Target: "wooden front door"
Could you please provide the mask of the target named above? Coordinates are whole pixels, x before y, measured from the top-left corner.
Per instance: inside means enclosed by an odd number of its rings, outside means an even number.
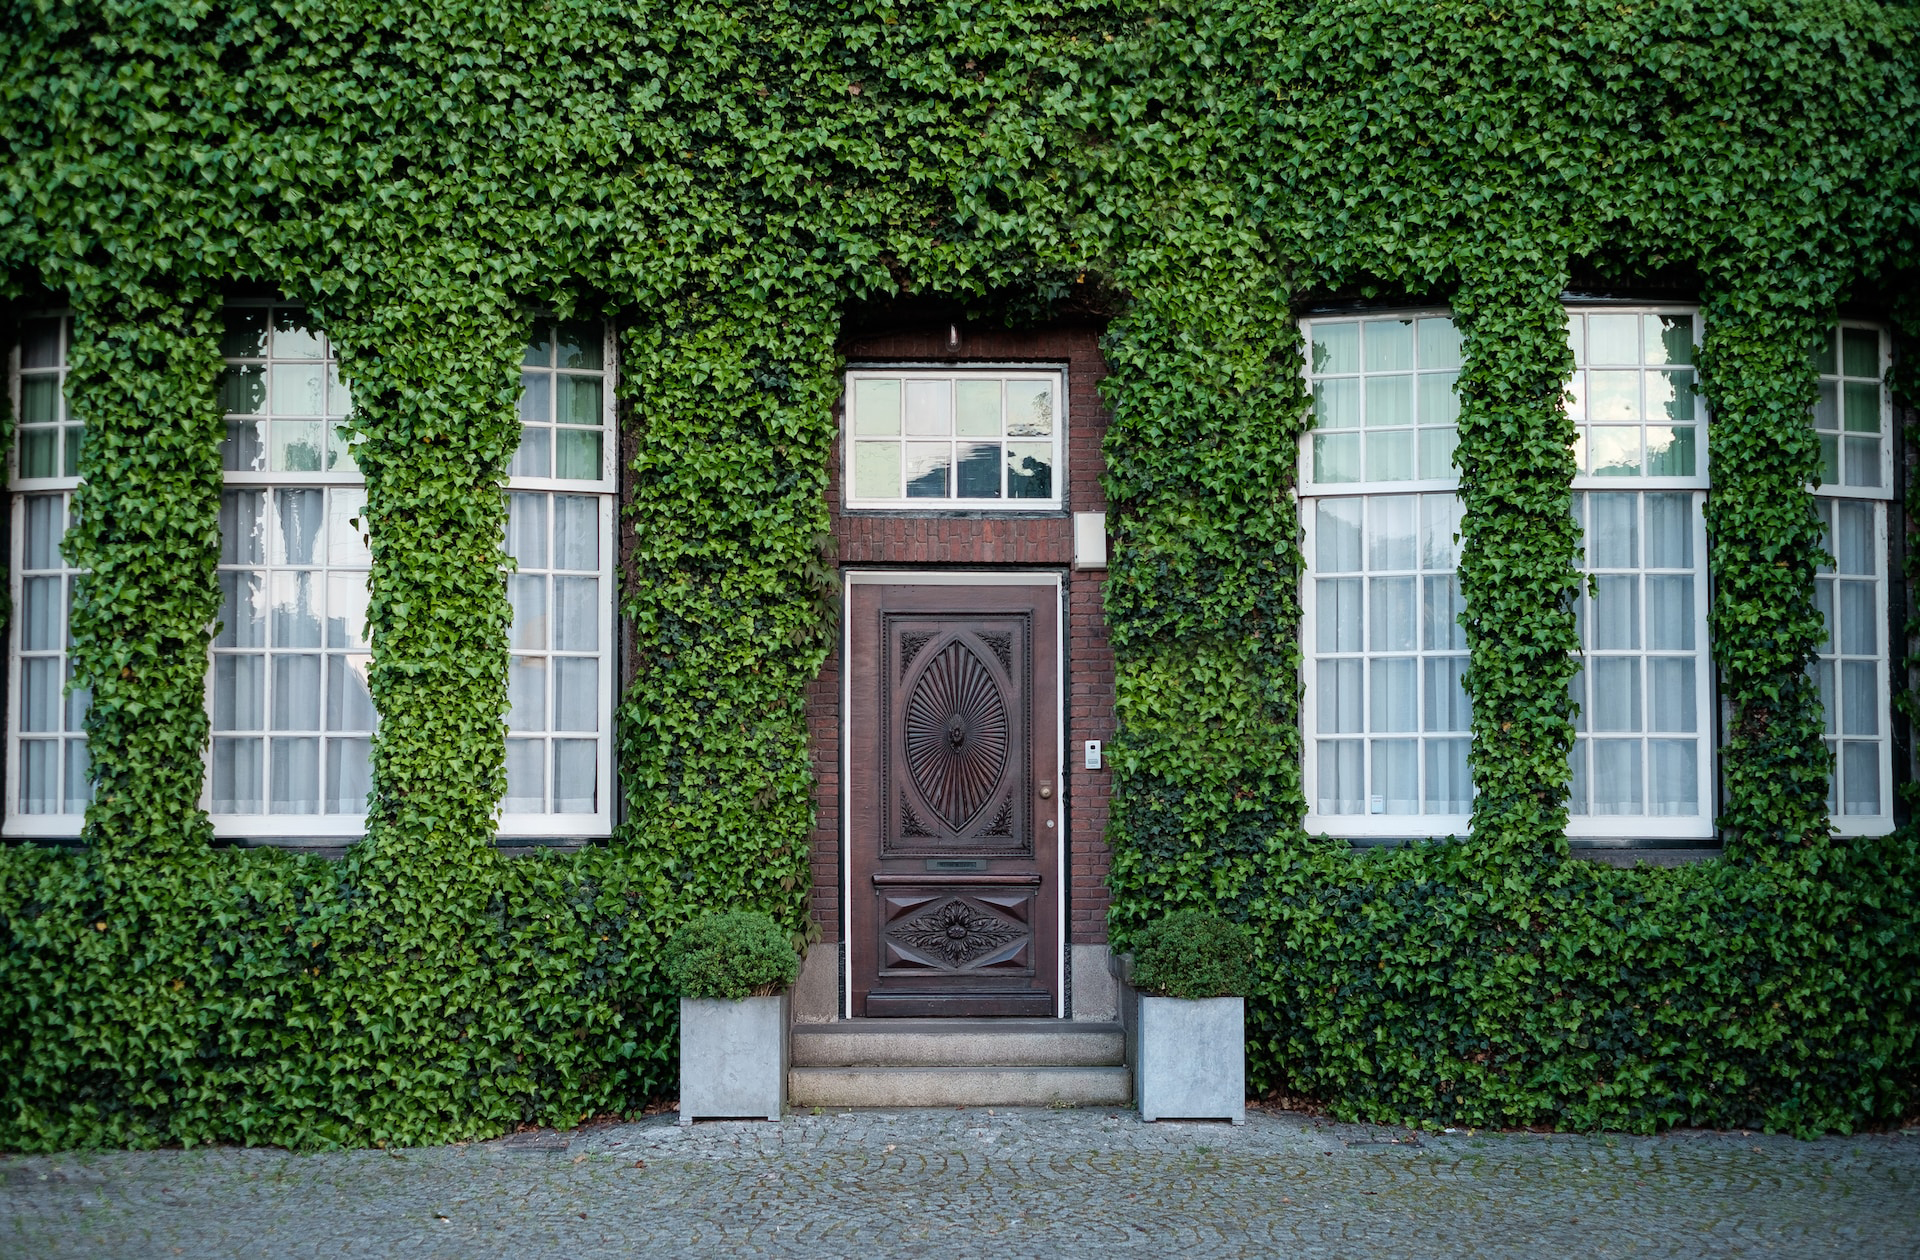
[[[849,842],[852,1009],[856,1016],[1048,1016],[1057,1012],[1060,918],[1057,857],[1062,825],[1058,721],[1058,588],[1053,585],[949,585],[859,582],[850,585]]]

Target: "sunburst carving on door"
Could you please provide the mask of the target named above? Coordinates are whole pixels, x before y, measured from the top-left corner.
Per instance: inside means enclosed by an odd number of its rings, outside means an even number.
[[[986,804],[1005,772],[1009,753],[1009,723],[1005,701],[989,667],[963,642],[954,639],[929,662],[906,701],[902,734],[909,773],[924,800],[952,830],[960,830]]]

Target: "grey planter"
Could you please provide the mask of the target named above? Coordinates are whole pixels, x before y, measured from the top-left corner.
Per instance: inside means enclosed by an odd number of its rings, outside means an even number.
[[[1235,997],[1189,1000],[1140,995],[1138,999],[1135,1061],[1136,1087],[1142,1120],[1179,1119],[1224,1119],[1238,1125],[1245,1122],[1244,998]]]
[[[748,1118],[780,1119],[785,1108],[788,1073],[788,997],[784,995],[736,1000],[680,999],[680,1086],[679,1123],[684,1126],[697,1119]]]

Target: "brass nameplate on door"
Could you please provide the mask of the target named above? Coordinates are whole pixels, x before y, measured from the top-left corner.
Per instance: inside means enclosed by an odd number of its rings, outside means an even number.
[[[984,872],[987,868],[987,860],[978,858],[936,858],[926,860],[925,869],[930,872],[946,871],[951,872]]]

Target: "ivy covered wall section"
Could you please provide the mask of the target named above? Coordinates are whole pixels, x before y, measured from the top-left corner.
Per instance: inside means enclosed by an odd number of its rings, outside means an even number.
[[[1825,833],[1812,651],[1807,338],[1843,303],[1911,290],[1920,258],[1920,19],[1910,5],[1771,0],[1712,6],[1334,0],[1164,7],[1050,0],[993,6],[622,4],[211,7],[168,1],[0,9],[12,57],[0,71],[0,282],[18,310],[59,303],[78,315],[72,406],[89,425],[75,636],[99,787],[82,852],[0,849],[0,1148],[246,1141],[303,1145],[428,1142],[637,1109],[672,1083],[673,1003],[652,962],[661,938],[698,908],[750,906],[804,929],[810,790],[802,704],[835,628],[824,502],[840,311],[871,297],[1111,294],[1108,466],[1115,544],[1107,607],[1119,664],[1113,832],[1116,940],[1173,905],[1215,905],[1255,926],[1265,977],[1254,1004],[1254,1079],[1328,1099],[1340,1115],[1424,1123],[1753,1124],[1808,1133],[1907,1115],[1915,1097],[1920,868],[1912,834],[1837,843]],[[1451,304],[1466,335],[1461,454],[1478,804],[1471,838],[1362,854],[1301,832],[1297,519],[1288,492],[1305,409],[1296,314],[1327,299]],[[1726,750],[1726,858],[1678,870],[1614,871],[1571,860],[1563,833],[1573,546],[1559,294],[1568,283],[1696,289],[1706,303],[1714,653],[1735,718]],[[366,451],[379,735],[368,837],[343,862],[214,845],[198,805],[219,492],[218,307],[236,285],[303,303],[340,349]],[[568,855],[502,860],[490,821],[502,780],[506,608],[497,545],[519,349],[536,315],[612,317],[623,344],[624,613],[633,639],[618,728],[626,821],[612,841]]]

